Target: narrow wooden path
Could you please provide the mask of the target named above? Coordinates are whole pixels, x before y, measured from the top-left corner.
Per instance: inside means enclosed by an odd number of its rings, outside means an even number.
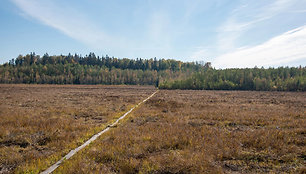
[[[159,90],[157,90],[147,98],[142,101],[132,108],[127,112],[119,118],[113,123],[100,132],[94,135],[88,140],[85,143],[78,147],[72,150],[66,155],[50,167],[41,173],[42,174],[49,174],[53,172],[56,168],[58,168],[63,161],[68,159],[72,157],[74,155],[79,151],[84,148],[92,142],[94,141],[100,136],[111,129],[109,128],[112,127],[119,123],[119,121],[123,119],[124,118],[136,108],[140,105],[148,100],[155,95],[158,91]]]

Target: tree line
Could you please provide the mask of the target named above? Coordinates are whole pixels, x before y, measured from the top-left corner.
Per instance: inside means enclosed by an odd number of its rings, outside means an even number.
[[[20,55],[16,58],[0,66],[0,83],[16,83],[39,84],[100,84],[117,85],[121,84],[134,85],[153,85],[158,86],[160,81],[167,79],[173,79],[186,78],[193,73],[203,69],[203,65],[196,62],[183,62],[171,59],[140,59],[130,59],[126,58],[120,59],[114,57],[104,56],[101,57],[97,56],[93,53],[85,56],[67,54],[69,55],[50,56],[46,53],[42,57],[33,53],[24,56]]]
[[[47,64],[56,65],[75,64],[91,66],[97,66],[110,69],[114,68],[119,69],[144,70],[142,71],[149,70],[154,70],[158,71],[167,70],[175,71],[186,70],[192,70],[196,71],[201,69],[203,65],[199,63],[191,62],[183,62],[171,59],[161,59],[157,60],[156,58],[152,59],[145,59],[137,58],[136,60],[132,59],[125,58],[121,59],[113,57],[109,57],[108,55],[100,57],[95,55],[94,53],[90,53],[86,56],[82,56],[77,54],[72,55],[69,53],[68,55],[50,56],[46,53],[41,57],[35,53],[31,53],[24,56],[20,55],[15,59],[10,60],[8,63],[10,65],[24,66],[37,65],[49,65]]]
[[[93,53],[83,56],[75,54],[49,56],[46,52],[42,57],[33,53],[25,55],[21,55],[0,66],[0,83],[15,83],[38,84],[95,84],[118,85],[122,84],[131,85],[154,85],[162,89],[176,89],[219,90],[243,90],[288,91],[306,91],[306,67],[291,67],[267,68],[269,69],[260,68],[228,69],[218,70],[211,67],[210,63],[187,62],[183,62],[172,59],[143,59],[139,58],[135,59],[122,58],[122,59],[106,56],[97,56]]]
[[[159,88],[164,89],[185,89],[208,90],[246,90],[269,91],[306,91],[306,67],[300,67],[291,67],[267,68],[269,69],[259,68],[231,69],[218,70],[212,69],[207,69],[197,73],[195,73],[190,77],[186,79],[165,81],[159,85]]]

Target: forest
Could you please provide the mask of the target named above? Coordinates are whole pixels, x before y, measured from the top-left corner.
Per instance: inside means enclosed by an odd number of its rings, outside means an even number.
[[[83,56],[77,54],[59,55],[49,56],[47,53],[42,56],[31,53],[24,56],[21,55],[0,66],[0,83],[48,84],[94,84],[117,85],[125,84],[126,85],[154,85],[162,89],[176,89],[219,90],[248,90],[271,91],[306,91],[306,67],[296,67],[262,68],[228,69],[218,69],[212,68],[209,62],[205,63],[193,62],[184,62],[171,59],[158,59],[154,58],[148,59],[143,59],[139,58],[135,59],[108,57],[110,56],[97,56],[93,53]]]
[[[306,67],[301,67],[301,66],[297,68],[293,67],[287,67],[271,68],[267,69],[259,68],[231,69],[218,70],[212,69],[204,69],[203,71],[195,73],[190,77],[186,79],[181,80],[165,81],[159,85],[159,88],[164,89],[194,89],[201,90],[199,89],[208,90],[246,90],[269,91],[306,91]]]

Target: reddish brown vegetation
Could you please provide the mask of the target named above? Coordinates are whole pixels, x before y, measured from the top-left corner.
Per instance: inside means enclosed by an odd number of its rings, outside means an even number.
[[[151,94],[155,89],[151,87],[123,86],[91,86],[31,85],[0,85],[0,173],[8,173],[13,171],[20,172],[32,172],[36,173],[53,163],[70,150],[86,140],[95,133],[103,129],[108,123]]]
[[[101,137],[95,142],[70,160],[66,161],[56,172],[61,173],[86,173],[90,172],[103,173],[223,173],[264,173],[269,172],[302,173],[306,171],[304,167],[306,151],[305,138],[306,116],[305,118],[306,93],[272,92],[206,91],[161,91],[154,97],[135,111],[119,126]]]

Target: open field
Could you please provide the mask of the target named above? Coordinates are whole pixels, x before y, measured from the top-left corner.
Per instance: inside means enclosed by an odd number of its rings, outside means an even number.
[[[156,90],[152,87],[126,86],[88,86],[84,85],[80,86],[64,85],[0,85],[0,173],[9,173],[14,171],[19,173],[30,172],[36,173],[46,168],[55,162],[72,149],[76,147],[88,139],[94,134],[106,127],[110,122],[117,118],[130,109],[130,108],[144,99]]]
[[[179,173],[264,173],[268,172],[277,173],[305,173],[306,148],[305,144],[306,122],[306,93],[276,92],[223,91],[183,91],[179,90],[173,91],[165,91],[161,90],[151,99],[135,111],[117,127],[102,136],[75,156],[64,162],[62,166],[57,169],[54,173]]]

